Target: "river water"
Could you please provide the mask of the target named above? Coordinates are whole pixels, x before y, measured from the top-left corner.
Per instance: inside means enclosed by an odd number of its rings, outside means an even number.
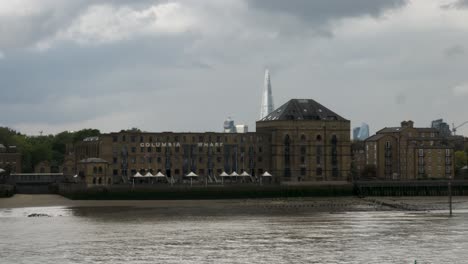
[[[36,207],[0,209],[0,263],[211,263],[415,263],[468,263],[468,211],[460,212],[450,218],[443,212],[361,211],[340,211],[336,212],[289,210],[284,211],[272,210],[247,211],[226,209],[221,211],[203,210],[196,208],[174,209],[122,207],[84,207],[74,208],[60,206],[56,207]],[[26,217],[31,213],[45,213],[52,217]]]

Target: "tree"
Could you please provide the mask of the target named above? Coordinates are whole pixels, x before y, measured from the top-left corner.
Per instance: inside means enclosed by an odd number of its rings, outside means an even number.
[[[456,151],[454,154],[454,159],[455,159],[454,163],[455,169],[455,173],[460,176],[461,170],[463,167],[468,165],[468,156],[466,152],[464,151]]]
[[[79,131],[73,133],[73,143],[75,143],[84,139],[88,137],[93,137],[100,136],[101,132],[97,129],[83,129]]]

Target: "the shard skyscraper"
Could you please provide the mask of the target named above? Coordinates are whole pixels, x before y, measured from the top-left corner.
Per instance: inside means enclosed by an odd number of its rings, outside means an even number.
[[[265,117],[274,110],[273,98],[269,71],[267,68],[265,72],[264,86],[262,95],[262,99],[260,115],[260,119],[262,119]]]

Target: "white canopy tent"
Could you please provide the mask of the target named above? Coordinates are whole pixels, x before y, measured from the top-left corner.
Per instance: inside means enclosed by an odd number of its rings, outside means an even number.
[[[163,178],[167,177],[159,171],[155,176],[156,177],[162,177],[160,178],[165,177]]]
[[[267,171],[266,171],[261,175],[262,177],[260,179],[260,184],[264,183],[263,182],[263,177],[267,177],[271,179],[269,180],[271,183],[272,175]]]
[[[186,177],[189,177],[190,179],[190,186],[192,186],[192,182],[194,177],[198,177],[198,175],[191,171],[191,172],[186,175]]]
[[[142,175],[138,172],[134,174],[133,177],[143,177],[143,175]]]
[[[235,177],[239,176],[240,175],[236,172],[234,171],[228,176]]]
[[[151,173],[151,172],[148,171],[144,176],[145,177],[156,177],[152,174]]]
[[[238,176],[250,177],[251,175],[245,171],[244,171]]]
[[[186,175],[188,177],[198,177],[198,175],[191,171],[191,172]]]
[[[229,173],[228,175],[227,173],[223,171],[219,176],[222,177],[229,177]]]

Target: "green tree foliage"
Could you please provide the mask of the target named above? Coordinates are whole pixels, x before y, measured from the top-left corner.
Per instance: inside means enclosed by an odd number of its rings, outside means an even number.
[[[62,164],[66,155],[67,145],[71,145],[88,137],[98,136],[100,135],[100,131],[96,129],[85,129],[74,132],[65,131],[55,135],[27,136],[7,127],[0,127],[0,144],[7,146],[16,146],[22,155],[22,172],[32,172],[35,166],[42,161],[48,161],[51,163],[53,171],[58,170],[58,166]]]
[[[458,175],[459,174],[461,173],[461,169],[465,166],[468,165],[468,156],[466,152],[464,151],[456,151],[454,154],[454,161],[455,171]]]
[[[82,140],[88,137],[93,137],[98,136],[101,134],[99,130],[97,129],[85,129],[75,132],[73,132],[73,141],[74,143]]]

